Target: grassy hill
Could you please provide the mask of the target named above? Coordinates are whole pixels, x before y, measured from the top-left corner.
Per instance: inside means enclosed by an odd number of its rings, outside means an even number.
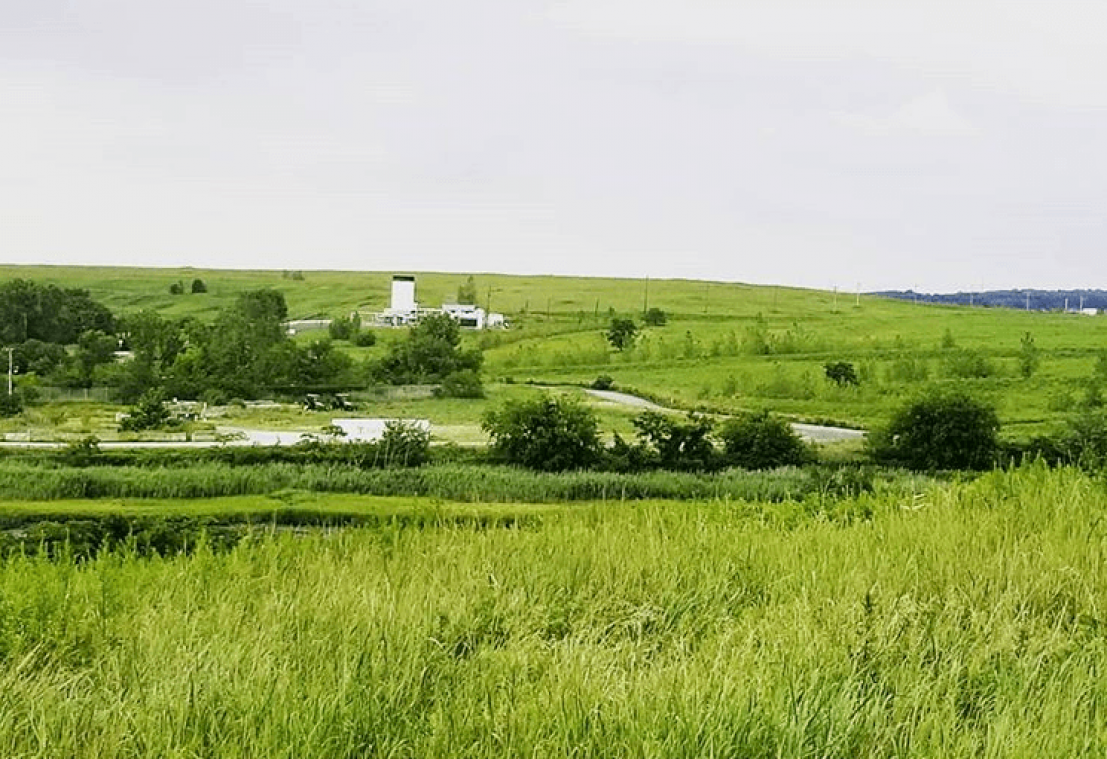
[[[508,315],[513,329],[469,336],[486,350],[486,376],[493,380],[586,383],[602,374],[612,376],[619,387],[637,390],[678,406],[724,411],[768,407],[799,417],[863,425],[878,423],[901,401],[929,381],[961,381],[994,400],[1006,425],[1032,432],[1056,422],[1095,393],[1089,389],[1100,350],[1107,345],[1107,318],[956,306],[938,306],[794,288],[694,281],[497,275],[474,274],[481,303]],[[150,308],[166,314],[210,318],[243,290],[270,286],[284,293],[293,318],[339,315],[357,309],[372,311],[387,307],[391,272],[306,272],[297,280],[285,272],[99,267],[2,266],[0,280],[19,277],[86,289],[119,314]],[[613,314],[638,318],[646,305],[663,309],[670,316],[666,326],[644,329],[632,350],[615,352],[602,335]],[[421,273],[417,275],[417,300],[432,307],[453,300],[465,274]],[[823,378],[824,363],[845,360],[856,365],[862,381],[859,387],[837,387]],[[1025,379],[1019,369],[1020,340],[1029,332],[1042,357],[1039,370]],[[180,281],[187,288],[195,277],[206,282],[207,294],[170,295],[170,284]]]

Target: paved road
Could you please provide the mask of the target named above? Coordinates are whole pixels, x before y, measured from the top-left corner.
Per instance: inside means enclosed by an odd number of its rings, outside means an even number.
[[[233,436],[233,439],[222,441],[204,440],[200,441],[103,441],[98,443],[98,447],[103,450],[145,448],[203,448],[227,445],[238,446],[250,445],[279,446],[290,446],[299,442],[312,432],[291,430],[281,431],[270,431],[241,428],[221,427],[215,431],[219,434]],[[0,441],[0,447],[35,448],[55,448],[67,446],[68,442],[31,442],[14,440]]]
[[[797,423],[792,423],[793,429],[802,437],[810,441],[820,443],[859,439],[864,437],[866,433],[862,430]],[[618,404],[646,410],[663,411],[674,411],[674,409],[668,409],[644,398],[616,391],[606,390],[586,389],[585,392],[599,399]]]

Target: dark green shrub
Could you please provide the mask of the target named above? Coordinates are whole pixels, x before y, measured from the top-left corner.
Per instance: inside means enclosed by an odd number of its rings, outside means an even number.
[[[429,458],[430,432],[417,424],[401,421],[391,421],[386,424],[384,432],[377,445],[380,459],[377,463],[386,467],[398,466],[415,467],[423,465]]]
[[[358,332],[353,336],[352,341],[357,347],[370,347],[375,345],[377,341],[376,334],[371,331],[363,331]]]
[[[611,390],[614,386],[614,381],[612,377],[608,375],[601,375],[592,382],[590,386],[592,389],[603,390]]]
[[[492,436],[491,454],[505,462],[543,471],[560,471],[586,468],[594,464],[599,456],[600,448],[597,418],[591,409],[571,399],[543,395],[532,400],[510,401],[500,410],[487,413],[481,426]]]
[[[440,397],[465,398],[483,398],[485,394],[480,375],[474,370],[463,370],[449,374],[435,391],[436,395]]]
[[[169,422],[169,412],[165,407],[163,394],[158,390],[152,389],[146,391],[120,424],[120,431],[138,431],[161,428]]]
[[[978,351],[967,349],[954,349],[942,358],[942,364],[944,375],[951,378],[966,379],[977,379],[989,377],[995,375],[995,367],[987,357]]]
[[[342,316],[332,319],[328,327],[328,333],[330,338],[334,340],[352,340],[356,335],[360,333],[360,317],[355,313],[350,316]]]
[[[15,393],[9,395],[5,392],[0,392],[0,418],[15,416],[22,412],[24,404],[21,394]]]
[[[661,309],[656,307],[651,307],[643,314],[643,321],[646,326],[664,326],[667,322],[667,313]]]
[[[824,364],[824,369],[826,378],[841,387],[852,385],[854,386],[859,384],[859,379],[852,363],[841,361]]]
[[[479,371],[483,358],[480,350],[465,350],[460,348],[461,339],[460,328],[455,320],[447,314],[437,314],[426,317],[410,330],[406,338],[392,345],[388,354],[373,365],[371,372],[376,380],[392,384],[416,384],[426,382],[439,382],[452,373],[464,370]]]
[[[999,422],[993,407],[958,389],[934,388],[896,411],[888,426],[869,435],[869,452],[878,462],[898,464],[917,470],[954,469],[983,469],[993,465],[998,451]]]
[[[207,292],[207,288],[205,284],[202,279],[197,278],[192,281],[191,286],[191,294],[202,294]]]
[[[765,469],[803,464],[811,458],[810,450],[787,421],[765,410],[757,412],[748,412],[728,420],[720,430],[719,436],[723,443],[723,455],[727,465],[750,469]]]
[[[616,350],[623,351],[632,346],[639,330],[633,320],[628,318],[612,318],[612,319],[606,335],[608,341]]]
[[[714,446],[709,437],[714,425],[711,419],[691,412],[683,421],[659,412],[647,411],[638,416],[634,421],[641,446],[647,451],[655,466],[672,471],[711,471],[720,467],[720,461]]]
[[[1067,430],[1059,436],[1058,445],[1066,461],[1088,469],[1103,469],[1107,463],[1107,412],[1100,409],[1093,409],[1068,420]]]
[[[99,440],[94,436],[90,436],[68,444],[60,451],[59,458],[61,462],[68,466],[79,467],[86,467],[97,461],[101,453],[99,446]]]

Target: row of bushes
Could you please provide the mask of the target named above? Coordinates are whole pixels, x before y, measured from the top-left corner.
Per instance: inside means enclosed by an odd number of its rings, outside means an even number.
[[[489,454],[496,460],[540,471],[564,471],[578,469],[594,469],[630,473],[654,470],[709,472],[731,467],[758,469],[801,465],[812,460],[811,452],[787,422],[765,411],[743,414],[728,420],[717,429],[713,419],[693,412],[683,419],[654,411],[646,411],[635,418],[636,440],[629,443],[617,435],[612,445],[605,447],[601,443],[597,416],[590,408],[573,399],[543,395],[533,399],[512,401],[485,416],[483,426],[493,439]]]

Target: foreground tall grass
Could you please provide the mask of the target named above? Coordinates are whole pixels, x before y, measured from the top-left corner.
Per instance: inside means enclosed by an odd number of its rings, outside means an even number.
[[[1073,471],[1033,467],[960,484],[934,485],[923,497],[900,500],[863,496],[872,520],[836,522],[819,517],[780,528],[727,503],[581,505],[523,530],[384,529],[258,539],[229,551],[149,560],[114,553],[81,563],[16,557],[0,563],[0,756],[522,757],[1081,756],[1107,752],[1107,571],[1107,496],[1101,483]]]

